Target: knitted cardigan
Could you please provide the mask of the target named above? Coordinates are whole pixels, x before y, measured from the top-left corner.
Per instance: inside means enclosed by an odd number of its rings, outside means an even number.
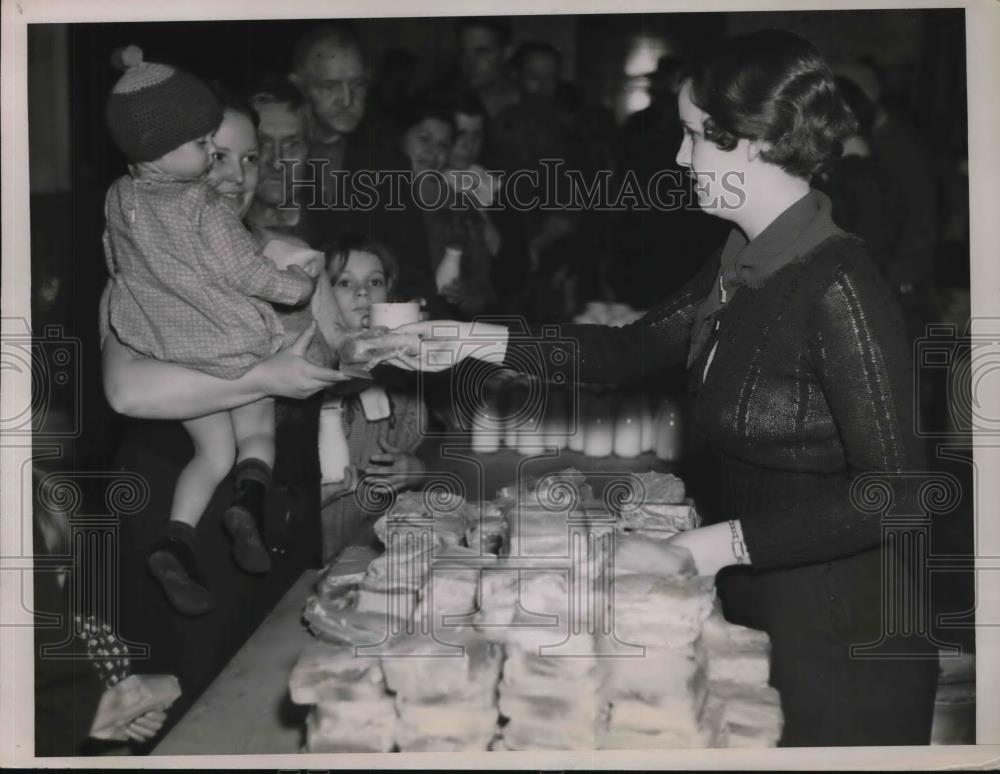
[[[714,360],[701,384],[709,347],[691,364],[694,430],[719,460],[719,515],[741,519],[745,541],[755,568],[772,568],[827,561],[854,554],[880,544],[882,517],[855,508],[851,490],[857,474],[868,471],[891,473],[922,470],[922,451],[913,433],[912,363],[898,306],[861,241],[852,236],[836,235],[775,272],[758,288],[742,287],[722,312]],[[686,286],[634,324],[622,327],[563,325],[557,338],[511,332],[506,358],[507,365],[534,363],[551,377],[573,359],[578,373],[563,375],[585,383],[627,384],[686,361],[695,309],[713,288],[721,266],[718,252]],[[890,474],[888,484],[898,489],[895,512],[905,512],[912,494]]]

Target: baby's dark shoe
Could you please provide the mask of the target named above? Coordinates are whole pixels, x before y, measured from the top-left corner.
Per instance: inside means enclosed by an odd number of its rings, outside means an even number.
[[[147,560],[147,565],[151,573],[160,584],[172,606],[182,614],[192,616],[204,615],[214,607],[214,600],[198,567],[194,548],[195,530],[188,524],[177,521],[170,521],[161,537],[154,543]]]
[[[232,548],[233,557],[238,566],[246,572],[253,574],[264,574],[271,570],[270,555],[262,538],[264,506],[271,469],[260,460],[250,459],[241,462],[235,470],[236,491],[233,501],[223,515],[223,522],[233,541]]]

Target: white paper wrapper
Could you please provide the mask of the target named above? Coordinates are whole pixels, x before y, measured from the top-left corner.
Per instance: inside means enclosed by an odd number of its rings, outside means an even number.
[[[391,408],[388,397],[384,389],[377,386],[372,386],[361,392],[359,396],[365,418],[369,421],[377,421],[388,418],[391,413]]]

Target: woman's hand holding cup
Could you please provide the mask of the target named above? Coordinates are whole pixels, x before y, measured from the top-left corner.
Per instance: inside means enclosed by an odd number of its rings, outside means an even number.
[[[409,342],[408,346],[400,351],[388,352],[378,358],[375,362],[386,362],[404,369],[431,372],[442,371],[469,357],[495,363],[502,363],[505,355],[508,332],[506,326],[477,322],[465,322],[436,320],[415,322],[395,329],[389,335],[398,337],[401,342]]]

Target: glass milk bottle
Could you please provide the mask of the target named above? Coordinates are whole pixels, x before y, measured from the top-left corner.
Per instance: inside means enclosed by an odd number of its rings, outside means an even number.
[[[546,397],[542,431],[542,441],[545,446],[560,449],[566,447],[567,437],[567,406],[565,393],[561,388],[549,385]]]
[[[605,395],[600,396],[595,395],[589,404],[586,413],[586,430],[584,450],[585,455],[589,457],[606,457],[612,455],[614,444],[614,419],[613,402],[611,398]]]
[[[661,402],[656,417],[656,438],[655,453],[658,458],[667,462],[675,462],[680,460],[682,445],[680,410],[675,401],[665,397]]]
[[[641,425],[640,442],[640,452],[644,454],[655,451],[656,441],[656,428],[654,407],[651,396],[644,393],[636,397],[641,401],[640,410],[640,421]]]
[[[337,398],[326,401],[321,408],[319,420],[319,453],[322,484],[343,482],[345,478],[345,470],[350,463],[348,444],[344,429],[343,399]]]
[[[517,451],[519,446],[519,437],[521,425],[525,420],[525,409],[524,404],[528,395],[523,385],[519,380],[509,380],[504,386],[504,428],[503,443],[507,448]]]
[[[547,386],[543,383],[534,382],[526,387],[524,395],[522,421],[518,431],[518,449],[521,454],[527,456],[538,454],[542,449],[545,443],[544,423],[545,393]]]
[[[496,452],[499,448],[501,439],[504,432],[504,426],[501,418],[498,404],[495,396],[484,396],[476,408],[472,421],[472,447],[474,451],[481,453],[489,453]]]
[[[621,397],[615,417],[614,430],[613,452],[615,456],[625,458],[635,458],[642,452],[642,419],[641,404],[645,400],[641,394],[631,393]]]
[[[586,408],[589,404],[590,395],[581,391],[578,386],[574,385],[567,388],[576,392],[566,394],[566,408],[565,412],[566,428],[565,448],[569,451],[583,453],[585,449],[586,421]]]

